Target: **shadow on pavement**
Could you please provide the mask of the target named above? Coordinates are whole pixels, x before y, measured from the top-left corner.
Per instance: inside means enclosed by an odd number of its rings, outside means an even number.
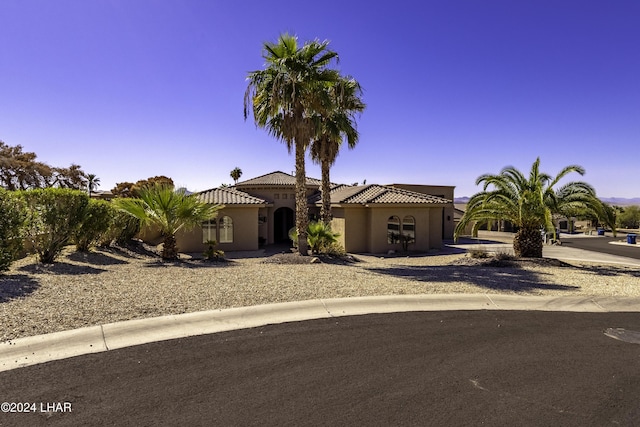
[[[636,268],[626,268],[618,266],[603,265],[601,266],[584,266],[578,267],[582,270],[590,272],[596,275],[607,276],[627,276],[636,278],[640,278],[640,271]]]
[[[571,291],[579,289],[579,287],[549,283],[545,280],[545,273],[535,273],[524,269],[509,267],[486,267],[455,265],[451,266],[395,266],[387,268],[368,268],[367,270],[380,274],[406,278],[410,280],[429,282],[448,282],[457,281],[467,283],[488,289],[499,290],[509,290],[517,292],[527,292],[538,289]]]

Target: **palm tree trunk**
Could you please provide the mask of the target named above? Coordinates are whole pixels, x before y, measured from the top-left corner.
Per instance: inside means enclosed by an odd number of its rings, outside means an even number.
[[[308,206],[306,192],[306,182],[305,157],[306,145],[297,138],[295,145],[296,181],[296,198],[295,202],[296,210],[296,227],[298,234],[298,250],[301,255],[308,256],[307,228],[308,224]]]
[[[177,259],[178,255],[176,240],[175,236],[171,234],[164,236],[163,243],[163,247],[161,257],[162,255],[163,260],[173,260]]]
[[[529,257],[542,258],[542,238],[540,230],[536,228],[530,229],[526,228],[519,229],[514,238],[513,246],[515,255],[519,257]]]
[[[327,225],[331,222],[332,218],[331,212],[330,191],[330,166],[328,161],[322,158],[321,163],[321,175],[322,182],[321,195],[322,199],[321,214],[321,220]]]

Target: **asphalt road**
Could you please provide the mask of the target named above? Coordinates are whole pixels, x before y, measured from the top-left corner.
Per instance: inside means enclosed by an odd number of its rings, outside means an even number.
[[[619,235],[615,238],[608,236],[586,237],[577,237],[573,238],[563,235],[561,240],[563,246],[571,247],[614,255],[637,259],[640,259],[640,247],[633,247],[622,245],[616,245],[608,243],[614,241],[626,240],[626,234],[617,234]],[[637,240],[637,245],[640,245],[640,240]]]
[[[289,323],[148,344],[36,365],[0,373],[0,402],[37,402],[36,413],[0,413],[1,426],[122,425],[292,426],[313,425],[385,426],[394,425],[444,426],[487,425],[638,426],[640,418],[640,344],[618,341],[603,334],[608,327],[640,331],[640,313],[579,313],[524,311],[450,311],[367,315]],[[59,404],[59,411],[40,412],[42,405]]]

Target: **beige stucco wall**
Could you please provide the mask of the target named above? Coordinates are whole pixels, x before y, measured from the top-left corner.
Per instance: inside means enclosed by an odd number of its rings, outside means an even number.
[[[398,216],[401,221],[407,216],[411,216],[415,219],[416,235],[415,243],[411,243],[408,248],[411,251],[427,251],[433,248],[440,248],[442,244],[442,207],[390,206],[357,206],[332,208],[333,215],[332,230],[341,232],[340,242],[347,252],[356,253],[385,253],[390,250],[401,251],[403,246],[399,243],[395,244],[387,244],[387,223],[390,216]]]
[[[447,204],[444,208],[444,226],[440,228],[444,230],[444,238],[449,240],[453,239],[454,230],[456,225],[454,219],[454,202],[453,204],[455,186],[420,185],[416,184],[392,184],[392,186],[412,191],[418,192],[435,196],[450,200],[450,204]]]
[[[434,231],[429,235],[429,249],[434,248],[441,248],[443,241],[443,236],[441,231],[443,228],[443,219],[442,210],[447,208],[434,208],[429,210],[429,229]],[[453,211],[452,209],[451,220],[450,222],[453,226]],[[453,237],[453,228],[451,231],[451,236],[445,238],[452,239]],[[447,231],[445,227],[445,234]],[[445,220],[446,222],[446,215]]]
[[[344,248],[348,247],[345,243],[346,232],[345,227],[345,220],[342,216],[336,217],[334,215],[331,222],[331,228],[333,232],[339,234],[338,239],[338,243]]]
[[[378,253],[390,250],[401,251],[403,246],[400,243],[394,244],[387,243],[387,225],[389,217],[394,215],[400,217],[401,223],[406,216],[412,216],[415,221],[415,226],[416,234],[415,243],[410,243],[408,250],[425,251],[429,249],[429,238],[431,231],[429,228],[429,209],[425,208],[407,207],[392,207],[378,208],[372,209],[371,229],[370,232],[372,237],[371,248],[371,252]]]
[[[258,244],[259,229],[258,220],[258,207],[250,206],[244,206],[240,207],[226,207],[218,212],[218,219],[227,216],[231,217],[233,221],[233,243],[219,243],[216,248],[224,251],[245,250],[258,250]],[[183,231],[179,232],[176,237],[179,252],[204,252],[205,246],[202,242],[202,227],[198,226],[192,230],[187,232]]]
[[[363,207],[353,207],[333,209],[334,217],[337,215],[343,217],[344,221],[343,227],[344,231],[342,244],[347,252],[357,253],[360,252],[369,252],[369,231],[368,222],[369,210]]]

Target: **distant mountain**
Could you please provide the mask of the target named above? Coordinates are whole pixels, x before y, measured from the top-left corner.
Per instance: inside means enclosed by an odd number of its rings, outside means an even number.
[[[636,205],[640,205],[640,198],[619,198],[613,197],[611,198],[600,198],[604,202],[612,205],[623,206]],[[465,196],[463,197],[458,197],[454,198],[454,204],[465,204],[469,202],[470,197]]]
[[[601,198],[602,201],[609,204],[614,205],[622,206],[635,205],[640,205],[640,198],[619,198],[614,197],[610,198]]]

